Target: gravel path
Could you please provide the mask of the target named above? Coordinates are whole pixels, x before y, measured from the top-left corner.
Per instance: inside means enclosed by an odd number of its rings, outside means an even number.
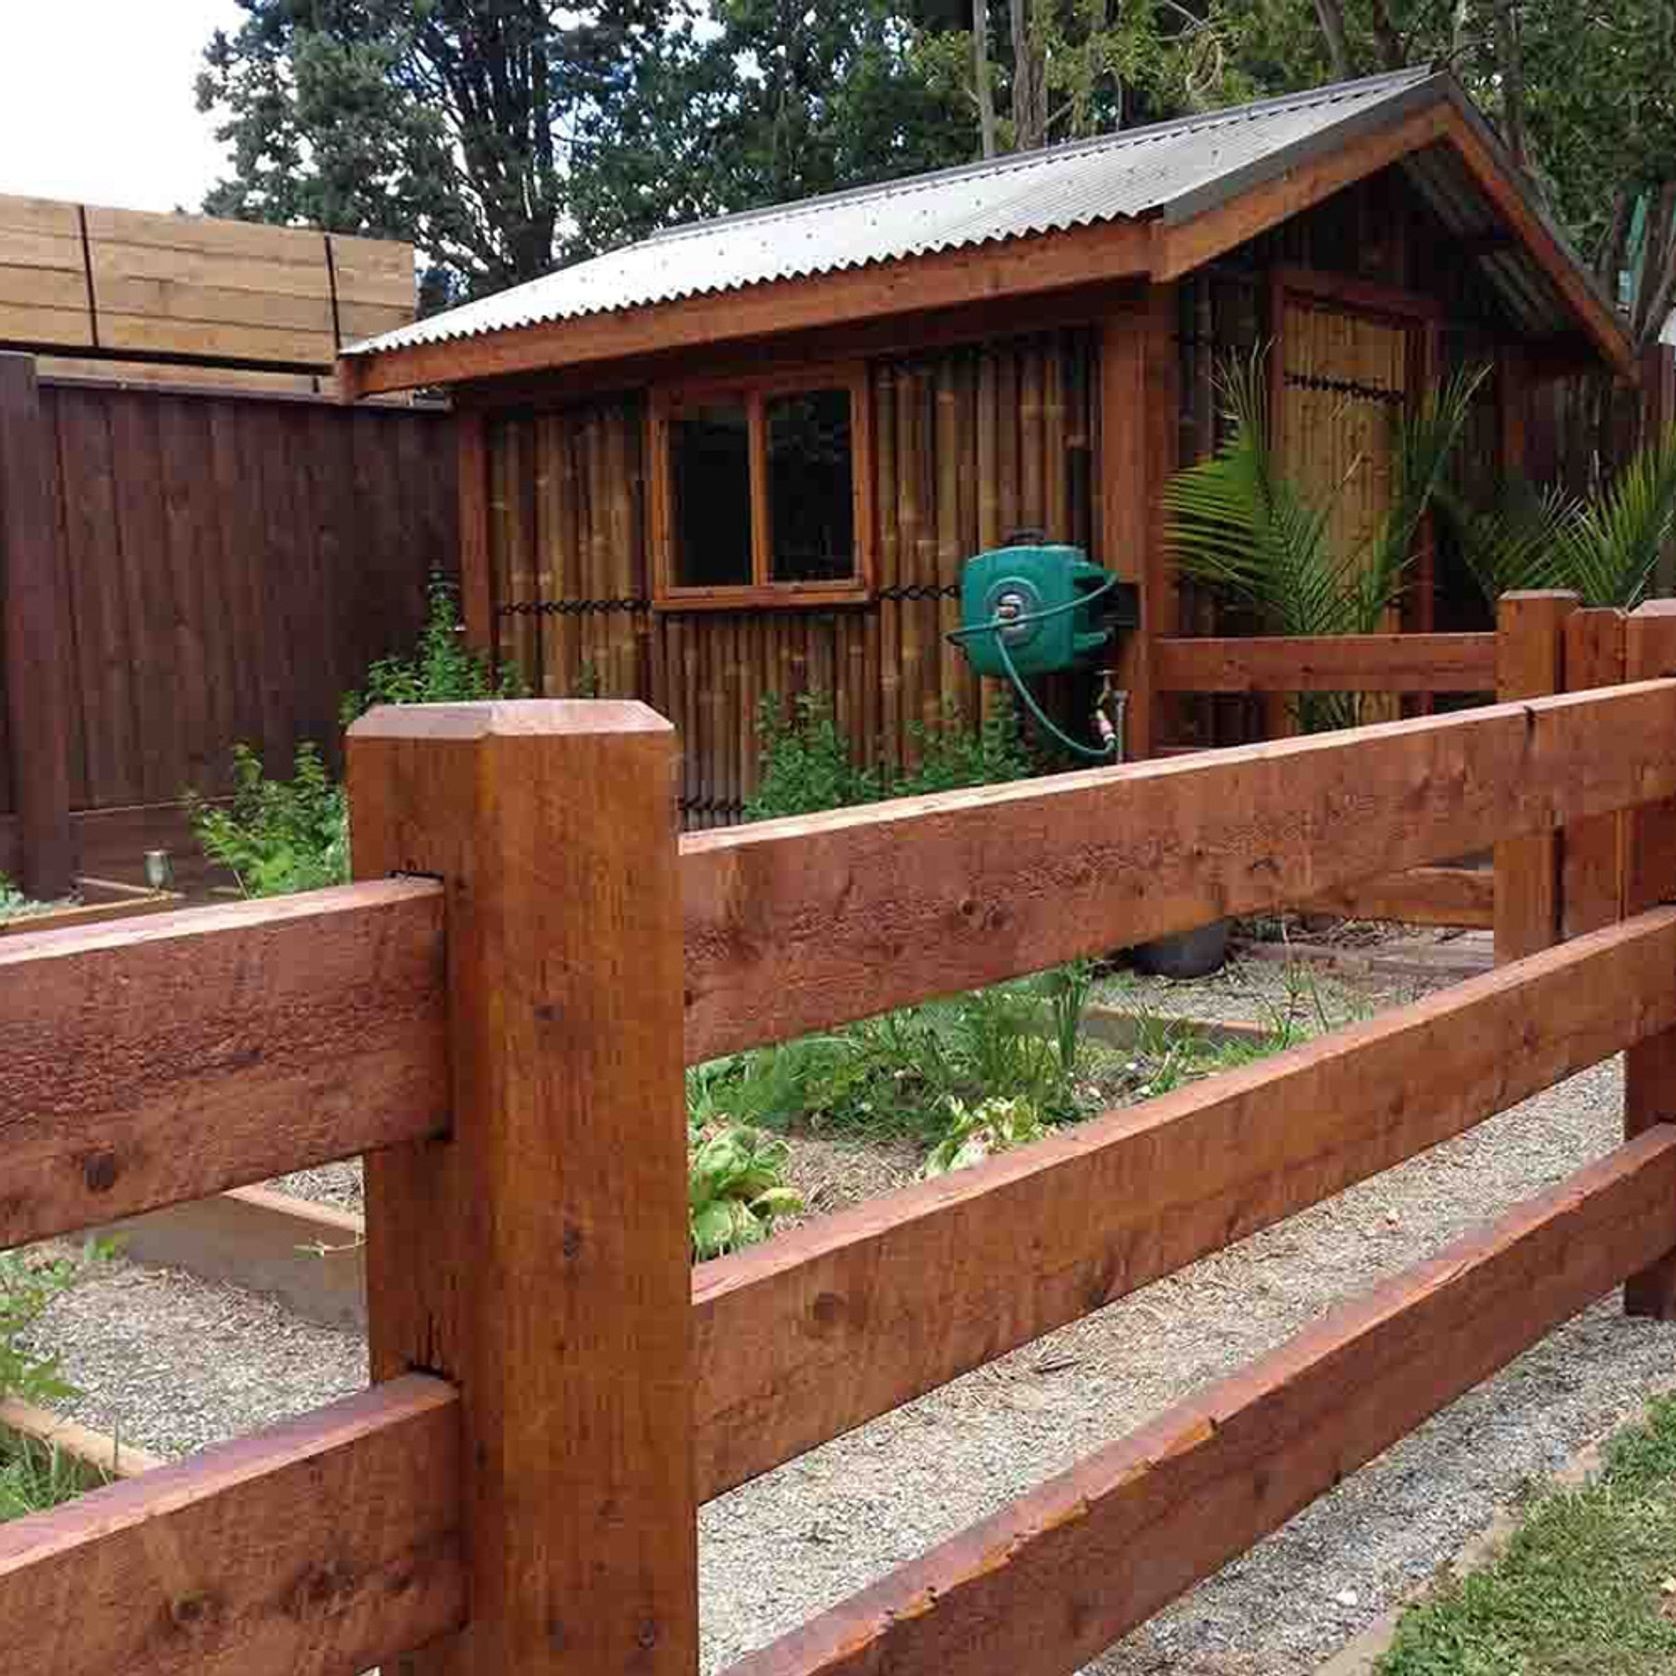
[[[1334,1302],[1434,1250],[1439,1243],[1609,1149],[1619,1137],[1620,1068],[1612,1063],[1586,1072],[1462,1138],[980,1371],[709,1505],[701,1525],[706,1669],[711,1671],[869,1581],[1301,1328]],[[1524,1485],[1638,1407],[1645,1394],[1676,1381],[1676,1330],[1623,1319],[1615,1301],[1599,1305],[1090,1667],[1109,1676],[1289,1676],[1306,1672],[1432,1572]],[[294,1322],[259,1298],[121,1264],[55,1306],[46,1328],[72,1377],[96,1394],[79,1405],[82,1417],[167,1454],[238,1432],[350,1389],[364,1377],[358,1340]],[[809,1166],[837,1174],[839,1161],[812,1159]]]

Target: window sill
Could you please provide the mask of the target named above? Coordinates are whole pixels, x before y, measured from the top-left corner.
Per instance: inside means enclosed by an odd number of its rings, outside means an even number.
[[[836,584],[777,584],[766,586],[669,589],[659,592],[652,603],[655,611],[818,609],[868,604],[872,597],[871,589],[863,582]]]

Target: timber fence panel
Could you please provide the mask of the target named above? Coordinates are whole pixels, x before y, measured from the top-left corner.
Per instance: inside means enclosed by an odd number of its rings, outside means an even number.
[[[1314,1325],[1273,1353],[1209,1388],[733,1667],[726,1676],[944,1676],[948,1672],[1006,1671],[1009,1676],[1069,1676],[1085,1662],[1619,1283],[1626,1275],[1676,1248],[1676,1129],[1665,1124]]]
[[[63,1233],[372,1149],[443,1133],[449,1116],[441,888],[429,880],[394,880],[0,939],[0,1057],[7,1069],[0,1132],[9,1185],[0,1198],[0,1248]]]
[[[687,958],[686,1058],[692,1063],[1238,915],[1289,906],[1353,884],[1676,792],[1676,682],[1658,681],[1218,751],[689,835],[681,841]]]
[[[442,1381],[410,1375],[256,1434],[90,1493],[57,1508],[0,1525],[0,1669],[56,1676],[342,1676],[367,1669],[458,1627],[467,1612],[459,1533],[462,1503],[458,1395]]]
[[[1021,1150],[824,1218],[694,1271],[698,1379],[694,1403],[701,1495],[710,1497],[1046,1333],[1398,1163],[1618,1051],[1676,1028],[1676,908],[1662,908],[1263,1061],[1093,1120]]]

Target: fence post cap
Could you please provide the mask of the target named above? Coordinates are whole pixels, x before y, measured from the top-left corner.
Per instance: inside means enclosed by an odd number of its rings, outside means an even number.
[[[378,706],[355,721],[348,730],[349,740],[386,739],[468,740],[514,736],[652,733],[673,733],[673,724],[642,702],[631,700],[496,699],[478,702]]]

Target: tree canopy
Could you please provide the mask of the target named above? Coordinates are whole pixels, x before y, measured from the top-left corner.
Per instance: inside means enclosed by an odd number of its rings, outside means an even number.
[[[1604,280],[1621,291],[1639,336],[1655,334],[1676,292],[1676,0],[911,0],[812,5],[806,0],[616,0],[584,7],[538,0],[240,0],[246,21],[209,43],[198,98],[222,115],[233,168],[205,201],[212,213],[411,238],[435,262],[439,297],[494,290],[677,221],[756,206],[1407,64],[1446,63],[1465,81]]]

